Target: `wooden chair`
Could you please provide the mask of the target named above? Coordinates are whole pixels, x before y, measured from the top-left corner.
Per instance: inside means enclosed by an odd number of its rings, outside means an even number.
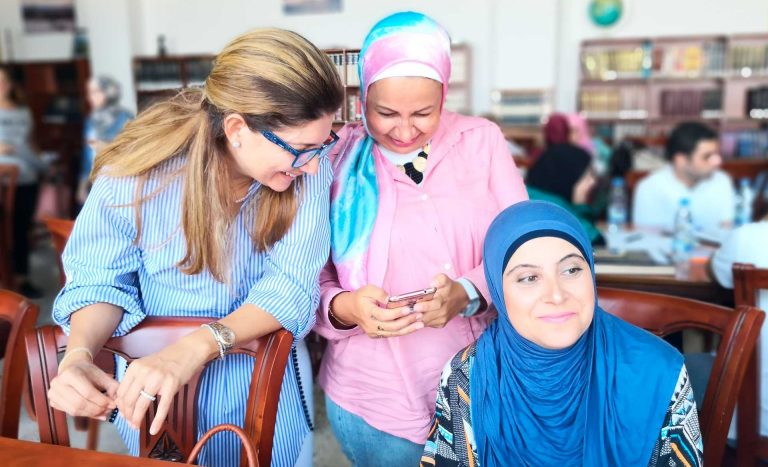
[[[26,351],[23,337],[34,329],[38,314],[38,307],[24,297],[8,290],[0,290],[0,322],[8,331],[5,345],[5,357],[3,363],[2,387],[0,387],[0,437],[17,438],[20,415],[21,401],[27,379]]]
[[[703,404],[700,411],[700,423],[704,444],[704,465],[715,466],[721,465],[725,451],[727,436],[742,382],[765,315],[762,311],[751,307],[728,308],[684,298],[644,292],[605,288],[598,288],[598,300],[602,308],[626,321],[660,336],[666,335],[686,329],[698,329],[721,335],[721,340],[708,381]]]
[[[15,290],[14,271],[12,262],[13,240],[13,232],[14,210],[18,176],[18,169],[15,165],[0,164],[0,283],[6,288],[10,290]]]
[[[237,347],[233,352],[251,355],[255,360],[245,418],[244,429],[256,448],[260,465],[270,465],[278,402],[285,369],[291,350],[293,339],[289,332],[281,330]],[[57,356],[65,350],[67,337],[59,327],[45,326],[26,336],[26,342],[33,393],[41,442],[69,446],[69,439],[65,414],[50,407],[47,396],[50,381],[57,375]],[[197,397],[200,372],[175,396],[167,419],[158,434],[150,435],[148,430],[155,413],[156,405],[151,405],[140,427],[139,456],[172,460],[182,460],[188,457],[196,440]],[[119,355],[129,362],[156,352],[187,334],[199,329],[200,325],[212,321],[205,318],[148,318],[126,335],[110,339],[96,358],[96,363],[109,372],[114,368],[112,355]]]
[[[42,220],[50,233],[53,244],[58,256],[58,261],[60,272],[60,281],[62,286],[64,285],[66,280],[61,257],[74,225],[74,220],[47,217]]]
[[[754,466],[758,459],[768,459],[768,437],[760,436],[760,406],[761,382],[759,376],[760,361],[758,347],[756,347],[746,372],[739,400],[737,415],[737,431],[738,435],[737,454],[738,465],[749,466]],[[758,300],[758,292],[762,289],[768,290],[768,269],[759,269],[750,264],[735,263],[733,267],[733,273],[735,300],[736,306],[757,306]]]

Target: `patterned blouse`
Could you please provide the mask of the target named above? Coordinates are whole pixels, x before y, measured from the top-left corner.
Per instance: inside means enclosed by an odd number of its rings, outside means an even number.
[[[480,467],[472,426],[470,405],[470,372],[476,352],[476,344],[472,344],[456,355],[445,367],[442,374],[438,391],[435,419],[433,422],[421,461],[421,467]],[[697,411],[686,367],[683,365],[668,407],[665,419],[660,429],[658,438],[649,462],[649,467],[662,466],[700,466],[703,462],[703,442],[700,431]]]

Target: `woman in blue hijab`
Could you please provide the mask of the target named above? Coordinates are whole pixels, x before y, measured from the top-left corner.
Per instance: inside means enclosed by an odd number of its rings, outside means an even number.
[[[422,460],[422,466],[588,466],[701,465],[703,447],[692,390],[682,356],[664,341],[603,311],[597,304],[592,252],[589,239],[578,220],[564,209],[543,201],[524,201],[505,209],[489,227],[484,246],[485,276],[499,316],[476,343],[459,352],[446,367],[441,378],[434,424]]]

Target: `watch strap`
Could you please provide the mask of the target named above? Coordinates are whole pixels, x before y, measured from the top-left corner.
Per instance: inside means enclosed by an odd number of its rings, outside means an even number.
[[[472,282],[465,278],[460,278],[456,280],[464,288],[469,300],[468,304],[460,314],[465,317],[470,317],[477,313],[480,307],[480,298],[479,293],[476,288]]]

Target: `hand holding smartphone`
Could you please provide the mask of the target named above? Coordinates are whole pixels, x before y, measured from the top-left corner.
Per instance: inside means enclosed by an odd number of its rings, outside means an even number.
[[[436,292],[436,288],[432,287],[430,288],[422,289],[388,297],[386,305],[386,309],[392,309],[400,307],[407,306],[423,301],[431,300]]]

